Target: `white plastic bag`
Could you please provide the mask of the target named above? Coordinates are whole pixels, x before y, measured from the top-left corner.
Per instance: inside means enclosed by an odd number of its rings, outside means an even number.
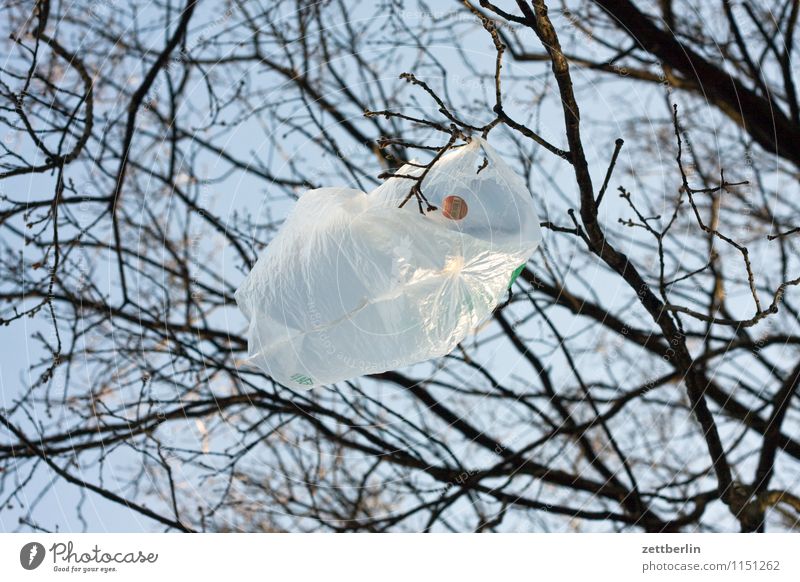
[[[234,296],[249,322],[248,339],[249,360],[283,385],[298,387],[318,386],[401,367],[445,355],[491,314],[508,287],[512,273],[531,256],[541,240],[539,221],[526,185],[483,139],[473,138],[469,144],[446,153],[430,170],[420,186],[424,195],[438,210],[421,215],[413,195],[402,209],[397,207],[408,194],[415,181],[394,176],[369,194],[346,188],[312,189],[303,195]],[[419,176],[423,169],[407,164],[397,174]]]

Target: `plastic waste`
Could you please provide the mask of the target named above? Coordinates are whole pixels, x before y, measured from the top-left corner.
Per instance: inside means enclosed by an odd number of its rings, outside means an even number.
[[[278,232],[236,292],[236,302],[248,320],[248,360],[283,385],[309,388],[390,370],[446,355],[490,315],[505,293],[513,276],[532,254],[541,240],[539,221],[525,183],[482,138],[474,138],[468,144],[445,154],[431,167],[421,184],[422,193],[438,209],[421,215],[414,196],[401,208],[415,181],[394,176],[369,193],[345,188],[312,189],[302,195]],[[420,177],[424,169],[408,163],[395,173]]]

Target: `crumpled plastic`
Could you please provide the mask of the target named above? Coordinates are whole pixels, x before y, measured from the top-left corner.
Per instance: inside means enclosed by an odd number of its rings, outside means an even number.
[[[421,215],[414,195],[399,209],[415,181],[394,176],[369,193],[347,188],[319,188],[304,193],[236,293],[237,304],[248,320],[248,361],[285,386],[310,388],[395,369],[448,354],[474,329],[489,317],[507,291],[513,273],[528,260],[541,241],[539,221],[526,183],[506,164],[485,140],[473,137],[469,143],[446,153],[431,167],[421,184],[422,194],[438,209]],[[408,163],[395,174],[420,176],[424,169]]]

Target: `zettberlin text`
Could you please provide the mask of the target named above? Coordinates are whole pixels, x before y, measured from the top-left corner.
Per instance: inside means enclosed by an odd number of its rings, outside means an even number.
[[[663,554],[667,553],[669,554],[673,553],[684,554],[697,554],[701,553],[701,548],[698,546],[690,544],[685,544],[681,546],[675,546],[664,544],[665,545],[653,546],[642,546],[642,554],[650,553]]]

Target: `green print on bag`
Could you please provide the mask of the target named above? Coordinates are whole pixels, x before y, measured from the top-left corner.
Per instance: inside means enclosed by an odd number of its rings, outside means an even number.
[[[297,373],[291,376],[290,379],[295,382],[302,385],[309,386],[315,385],[313,379],[305,375]]]

